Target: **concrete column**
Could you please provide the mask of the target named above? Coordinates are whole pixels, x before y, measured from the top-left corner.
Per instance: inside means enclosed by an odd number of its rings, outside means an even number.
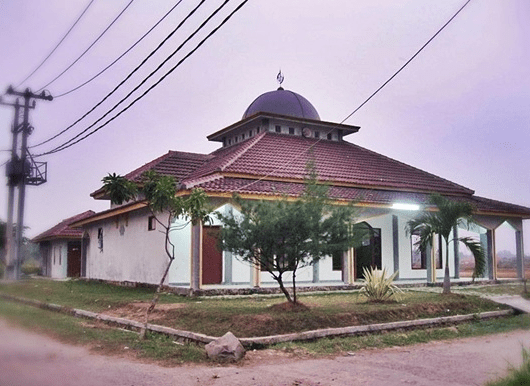
[[[453,227],[453,240],[454,238],[453,247],[454,256],[455,274],[454,276],[456,280],[460,277],[459,270],[460,259],[459,258],[459,242],[457,241],[458,237],[458,227],[454,226],[456,227]]]
[[[393,244],[393,254],[394,272],[398,272],[399,271],[399,235],[398,218],[395,214],[392,217],[392,222]],[[394,279],[398,280],[400,277],[399,272]]]
[[[481,234],[480,237],[481,243],[483,247],[486,251],[486,255],[487,277],[491,280],[496,280],[496,262],[494,248],[494,230],[487,230],[485,234]]]
[[[259,266],[252,265],[251,268],[252,269],[251,274],[251,281],[252,281],[251,285],[254,287],[259,288],[261,284],[261,270]]]
[[[343,279],[344,283],[350,285],[354,283],[355,279],[355,249],[351,247],[348,251],[343,254]]]
[[[229,284],[227,285],[233,284],[232,274],[233,268],[232,269],[233,260],[233,256],[231,252],[226,252],[225,250],[224,255],[224,275],[225,281],[224,279],[224,284]]]
[[[191,279],[190,277],[191,289],[194,291],[199,290],[201,286],[201,251],[202,247],[201,243],[202,235],[202,224],[199,222],[198,224],[192,225],[191,232]]]
[[[522,230],[517,230],[519,231],[515,231],[516,247],[516,254],[517,274],[519,279],[523,279],[525,278],[524,255],[523,232]]]
[[[319,278],[319,270],[320,260],[319,260],[314,263],[312,269],[313,267],[313,274],[312,281],[313,283],[317,283],[320,281]]]
[[[436,273],[435,248],[431,245],[427,247],[426,252],[426,262],[427,282],[430,283],[435,283],[436,281]],[[433,237],[433,244],[437,242],[435,241],[436,237]]]

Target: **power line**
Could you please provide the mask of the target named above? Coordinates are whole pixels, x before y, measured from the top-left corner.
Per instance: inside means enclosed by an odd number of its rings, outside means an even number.
[[[68,71],[72,67],[91,49],[100,39],[115,23],[129,7],[135,0],[130,0],[129,2],[115,18],[105,29],[94,41],[87,49],[64,70],[62,72],[49,82],[38,90],[36,91],[38,92],[44,89],[54,82]]]
[[[50,138],[35,145],[29,148],[34,148],[42,145],[49,142],[54,139],[68,131],[91,113],[102,104],[111,96],[127,81],[160,49],[182,26],[204,3],[207,0],[202,0],[195,8],[191,10],[185,18],[178,24],[176,28],[167,35],[159,44],[155,49],[150,52],[148,56],[144,58],[140,64],[132,71],[101,100],[88,111],[83,115],[71,124],[61,131]]]
[[[58,43],[53,49],[35,69],[23,80],[16,86],[17,88],[22,84],[25,82],[42,67],[42,66],[52,55],[63,42],[70,33],[81,19],[90,7],[93,4],[94,0],[91,0],[80,15],[76,20],[74,23]]]
[[[359,110],[369,101],[391,81],[415,58],[416,58],[421,51],[433,40],[437,37],[446,26],[469,4],[471,0],[467,0],[461,8],[440,28],[438,30],[412,57],[404,64],[389,78],[375,91],[363,102],[338,124],[342,124],[352,116]],[[275,169],[274,169],[264,176],[245,185],[235,190],[237,192],[265,179],[270,176],[275,172],[284,168],[292,164],[296,160],[300,158],[309,151],[314,148],[321,140],[334,129],[332,128],[325,134],[306,149],[296,156],[291,158],[290,161]]]
[[[52,152],[64,146],[78,138],[89,130],[101,121],[113,111],[143,85],[157,72],[177,53],[181,50],[186,43],[190,40],[229,2],[229,0],[225,0],[201,25],[179,45],[175,51],[174,51],[146,77],[135,87],[116,104],[102,116],[81,132],[61,145],[57,146],[56,148],[51,151]],[[185,19],[181,22],[184,23]]]
[[[132,45],[124,52],[117,58],[98,73],[83,83],[69,90],[58,95],[54,96],[55,99],[69,94],[79,89],[94,80],[102,74],[116,63],[137,45],[146,37],[166,18],[183,0],[179,0],[169,11],[141,37]]]
[[[244,0],[214,29],[202,40],[196,45],[194,49],[190,52],[156,82],[128,105],[115,115],[104,123],[89,133],[73,142],[68,144],[66,143],[48,152],[37,155],[41,156],[55,153],[66,149],[82,141],[95,133],[117,118],[140,100],[163,81],[168,76],[175,70],[188,58],[195,52],[212,36],[236,13],[248,2],[248,0]]]

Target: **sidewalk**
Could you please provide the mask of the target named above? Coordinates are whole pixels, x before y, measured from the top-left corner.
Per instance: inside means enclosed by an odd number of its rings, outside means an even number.
[[[522,313],[530,313],[530,300],[526,299],[519,295],[489,295],[487,296],[482,296],[485,298],[494,301],[494,302],[507,305]]]

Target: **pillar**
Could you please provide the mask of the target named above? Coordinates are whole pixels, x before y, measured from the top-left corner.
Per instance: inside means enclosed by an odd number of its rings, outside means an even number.
[[[192,225],[191,230],[191,275],[190,280],[192,292],[193,291],[199,290],[201,286],[201,246],[202,224],[200,221],[198,224]]]
[[[395,278],[397,281],[399,278],[399,235],[398,220],[398,216],[394,215],[392,217],[392,222],[393,244],[393,256],[394,272],[398,272],[398,273]]]
[[[453,227],[453,240],[454,238],[453,245],[455,273],[454,277],[456,279],[460,278],[459,269],[460,262],[459,253],[458,229],[458,228],[459,227]]]
[[[517,274],[519,279],[525,279],[524,255],[523,233],[522,229],[515,231],[516,247],[516,254]]]

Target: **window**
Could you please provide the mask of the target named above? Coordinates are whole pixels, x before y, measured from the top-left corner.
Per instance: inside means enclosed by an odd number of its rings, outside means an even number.
[[[427,251],[421,251],[418,245],[415,244],[420,240],[420,236],[416,234],[411,234],[411,251],[412,251],[411,255],[412,259],[411,263],[412,265],[412,269],[426,269]]]
[[[279,257],[275,256],[274,261],[266,262],[264,260],[264,264],[261,264],[261,268],[260,266],[261,271],[267,271],[267,267],[274,271],[276,271],[278,267],[279,268],[283,270],[292,271],[294,268],[294,264],[290,265],[288,259],[284,256]]]
[[[98,247],[102,253],[103,250],[103,228],[98,228]]]
[[[238,138],[237,135],[234,139],[234,142],[237,143],[238,142]]]
[[[156,228],[156,220],[155,216],[150,216],[148,219],[148,230],[151,231],[155,230]]]
[[[256,129],[256,133],[257,135],[260,131],[260,127],[257,127]]]
[[[314,134],[315,138],[320,138],[320,134],[319,131],[315,131]]]
[[[341,252],[334,252],[332,255],[332,266],[333,266],[332,270],[335,271],[342,271],[343,267],[343,253]]]
[[[249,138],[252,137],[253,133],[251,129],[249,132]]]
[[[275,128],[276,133],[281,133],[281,127],[280,125],[276,125]]]
[[[228,139],[228,145],[231,145],[231,139]]]
[[[290,135],[294,135],[295,133],[295,129],[293,127],[289,127],[289,133]]]
[[[419,247],[415,244],[420,240],[420,236],[416,234],[412,234],[411,237],[411,265],[412,269],[426,269],[427,267],[428,251],[421,251]],[[436,269],[442,269],[442,249],[438,248],[436,250]],[[439,238],[439,246],[441,243],[441,235]]]
[[[330,140],[332,140],[332,134],[330,133],[327,134],[327,139]]]
[[[245,133],[243,133],[242,136],[242,140],[246,139],[245,138]]]

